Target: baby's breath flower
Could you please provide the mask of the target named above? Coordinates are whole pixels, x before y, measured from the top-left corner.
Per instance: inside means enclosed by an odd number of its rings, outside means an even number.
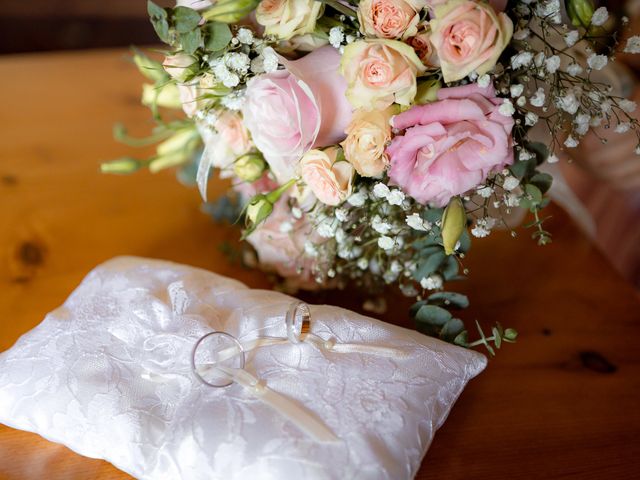
[[[510,94],[512,98],[515,98],[521,96],[524,90],[524,85],[520,84],[514,84],[510,86]]]
[[[489,198],[492,194],[494,191],[492,187],[490,186],[486,186],[482,185],[482,186],[477,187],[476,192],[483,198]]]
[[[534,94],[530,99],[531,106],[532,105],[536,107],[540,107],[544,106],[546,99],[546,95],[543,88],[541,86]]]
[[[614,131],[621,134],[629,131],[632,125],[628,122],[622,122],[624,123],[620,123],[615,127]]]
[[[640,53],[640,36],[636,35],[629,38],[624,49],[624,52],[627,53],[635,54]]]
[[[345,38],[344,31],[343,27],[339,26],[335,26],[330,29],[329,34],[329,42],[334,48],[338,49],[341,45]]]
[[[527,112],[525,116],[525,125],[528,126],[533,126],[537,123],[539,119],[538,115],[533,112]]]
[[[576,30],[572,30],[570,31],[564,35],[564,39],[565,43],[568,47],[571,47],[576,44],[579,38],[579,32]]]
[[[386,198],[390,194],[390,190],[386,184],[379,182],[380,183],[376,183],[373,189],[373,194],[375,197],[382,198]]]
[[[433,274],[420,280],[420,284],[424,289],[429,290],[436,290],[442,288],[443,284],[443,277],[438,274]]]
[[[619,101],[619,105],[622,110],[627,113],[632,113],[636,110],[637,106],[636,102],[626,99],[622,99],[624,100]]]
[[[551,164],[557,163],[559,160],[559,159],[555,154],[551,154],[547,159],[547,162]]]
[[[385,235],[382,236],[378,238],[378,246],[382,249],[386,251],[393,249],[395,243],[393,239],[392,238]]]
[[[242,45],[243,44],[248,45],[252,44],[253,40],[253,33],[250,29],[244,28],[240,28],[237,33],[236,37]]]
[[[414,213],[406,217],[406,222],[409,227],[415,230],[422,231],[427,231],[432,228],[432,224],[422,219],[418,213]]]
[[[573,148],[577,147],[579,143],[573,136],[569,135],[565,141],[564,144],[567,148]]]
[[[509,99],[504,99],[502,105],[500,105],[499,110],[500,114],[504,116],[512,116],[515,112],[515,108]]]
[[[391,191],[390,192],[386,197],[387,200],[390,205],[395,205],[397,206],[402,204],[405,198],[405,194],[401,191],[397,189],[395,189]]]
[[[515,177],[510,175],[505,178],[503,182],[503,188],[508,191],[514,190],[520,183],[520,181]]]
[[[572,63],[568,65],[567,69],[567,73],[569,73],[569,75],[576,76],[580,75],[583,71],[583,67],[576,63]]]
[[[363,206],[366,200],[366,195],[364,192],[360,191],[355,193],[354,193],[350,196],[347,198],[347,202],[353,206],[355,207],[359,207]]]
[[[487,88],[491,83],[491,77],[487,74],[483,74],[478,78],[477,83],[481,88]]]
[[[548,73],[553,74],[560,68],[561,64],[561,60],[559,56],[557,55],[553,55],[545,60],[545,67]]]
[[[608,62],[608,57],[605,55],[592,53],[587,59],[587,63],[590,68],[594,70],[601,70],[606,66]]]
[[[603,6],[597,9],[593,14],[591,20],[591,24],[597,26],[601,26],[605,24],[608,19],[609,15],[606,7]]]

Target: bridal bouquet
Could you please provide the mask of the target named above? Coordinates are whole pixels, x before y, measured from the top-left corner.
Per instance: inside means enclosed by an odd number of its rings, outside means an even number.
[[[468,306],[466,296],[442,290],[445,283],[467,274],[461,266],[472,237],[486,237],[495,228],[510,228],[508,215],[519,206],[532,212],[532,236],[541,246],[551,241],[541,214],[553,179],[544,166],[558,161],[561,152],[574,148],[592,127],[604,125],[620,132],[638,129],[634,103],[622,97],[598,77],[619,49],[619,32],[626,21],[587,0],[494,0],[218,0],[182,1],[174,8],[162,8],[149,0],[147,9],[159,38],[169,46],[161,62],[135,51],[134,60],[151,83],[144,86],[143,103],[151,108],[158,126],[149,140],[132,140],[121,125],[115,130],[118,138],[136,143],[159,142],[156,155],[148,159],[123,158],[103,165],[103,172],[128,173],[147,166],[153,172],[180,165],[180,179],[193,178],[206,202],[208,177],[213,173],[230,180],[229,193],[205,206],[218,217],[243,220],[243,238],[254,247],[260,267],[276,272],[290,285],[306,289],[358,286],[375,293],[392,284],[418,301],[410,311],[422,331],[464,346],[485,345],[491,353],[505,341],[515,341],[516,332],[496,325],[486,336],[478,325],[481,340],[471,341],[463,324],[450,310]],[[640,51],[640,37],[630,37],[620,47],[631,54]],[[165,107],[183,109],[187,118],[168,115]]]

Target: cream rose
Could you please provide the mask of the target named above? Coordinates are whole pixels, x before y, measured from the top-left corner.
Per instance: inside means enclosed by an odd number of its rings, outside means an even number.
[[[351,43],[345,47],[341,63],[341,72],[347,80],[348,86],[346,94],[347,98],[354,108],[383,109],[395,102],[406,106],[410,105],[416,94],[416,76],[423,73],[426,69],[412,48],[408,45],[399,41],[383,39],[371,39]]]
[[[338,155],[341,150],[337,147],[331,147],[323,151],[315,149],[307,152],[301,159],[301,176],[303,180],[321,202],[328,205],[335,206],[343,202],[352,193],[352,180],[354,172],[353,166],[348,161],[338,161]]]
[[[386,169],[389,163],[388,157],[385,152],[386,145],[391,139],[391,128],[389,122],[392,115],[397,112],[395,108],[390,107],[385,110],[377,110],[371,111],[361,110],[355,111],[351,122],[346,131],[347,137],[342,143],[345,157],[360,175],[366,177],[375,177],[381,175]]]
[[[495,65],[499,57],[509,42],[513,33],[513,23],[505,13],[496,13],[492,6],[483,2],[477,2],[469,0],[451,0],[435,7],[435,17],[430,23],[432,30],[431,40],[437,52],[445,82],[454,82],[462,79],[474,71],[481,75],[491,70]]]
[[[256,21],[261,25],[265,27],[265,34],[275,36],[282,40],[287,40],[295,36],[311,33],[315,30],[316,22],[322,11],[322,2],[311,0],[262,0],[259,4],[256,10]]]
[[[361,32],[365,35],[373,37],[393,39],[399,39],[409,37],[415,35],[417,31],[417,26],[420,17],[419,13],[420,7],[414,7],[411,3],[404,0],[363,0],[359,3],[358,10],[358,16]]]

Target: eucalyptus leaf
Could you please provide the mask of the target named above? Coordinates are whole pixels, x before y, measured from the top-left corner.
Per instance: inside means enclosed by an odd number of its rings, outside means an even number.
[[[451,318],[442,328],[439,335],[442,340],[449,341],[453,341],[458,335],[464,331],[464,323],[459,319],[455,318]]]
[[[430,209],[423,210],[421,215],[423,219],[431,223],[435,223],[442,219],[443,214],[444,210],[443,208],[428,208]]]
[[[534,172],[535,168],[535,161],[532,159],[528,160],[515,162],[514,164],[509,167],[509,169],[513,176],[514,176],[521,180],[526,176],[530,175]]]
[[[169,30],[168,15],[166,10],[149,0],[147,6],[150,19],[154,29],[160,40],[166,43],[170,43]]]
[[[547,192],[551,187],[553,181],[553,177],[546,173],[537,173],[529,180],[531,184],[535,185],[543,194]]]
[[[524,186],[525,192],[525,193],[531,197],[531,202],[535,205],[539,205],[542,201],[543,197],[542,193],[538,187],[532,184],[528,184]]]
[[[205,47],[208,51],[212,51],[214,52],[222,50],[227,47],[232,38],[232,34],[228,25],[220,22],[208,22],[206,29],[206,34]]]
[[[433,304],[442,305],[453,308],[463,309],[469,307],[469,302],[468,297],[462,294],[454,292],[437,292],[430,295],[427,299],[428,302]]]
[[[427,277],[438,270],[446,257],[444,252],[440,251],[440,252],[435,253],[426,258],[426,260],[419,262],[417,267],[414,273],[414,279],[419,281]]]
[[[435,326],[443,326],[452,318],[452,314],[445,309],[434,305],[423,305],[418,311],[415,317],[416,321],[420,323],[423,323]]]
[[[549,156],[549,151],[548,147],[544,143],[538,142],[530,142],[525,145],[526,150],[533,152],[536,156],[536,160],[538,165],[544,162]]]
[[[465,330],[461,332],[454,338],[453,343],[460,346],[464,347],[468,347],[469,346],[468,339],[468,332]]]
[[[176,31],[181,34],[189,32],[197,28],[201,19],[201,17],[198,12],[190,8],[182,6],[178,6],[173,11],[173,18],[175,25]]]
[[[196,29],[179,35],[180,41],[184,52],[190,55],[194,54],[197,49],[201,46],[202,40],[202,36],[200,30]]]
[[[458,273],[459,269],[459,265],[457,260],[455,256],[448,256],[445,262],[442,270],[442,274],[445,280],[449,281],[456,277]]]

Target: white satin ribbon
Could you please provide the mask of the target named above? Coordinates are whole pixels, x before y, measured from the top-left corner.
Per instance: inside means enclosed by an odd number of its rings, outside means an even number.
[[[243,369],[235,369],[217,365],[203,365],[198,367],[198,374],[205,375],[212,369],[216,369],[222,371],[231,377],[234,381],[240,385],[249,393],[272,408],[279,414],[287,419],[315,440],[319,442],[335,442],[340,440],[333,432],[312,413],[295,401],[269,388],[257,378]]]

